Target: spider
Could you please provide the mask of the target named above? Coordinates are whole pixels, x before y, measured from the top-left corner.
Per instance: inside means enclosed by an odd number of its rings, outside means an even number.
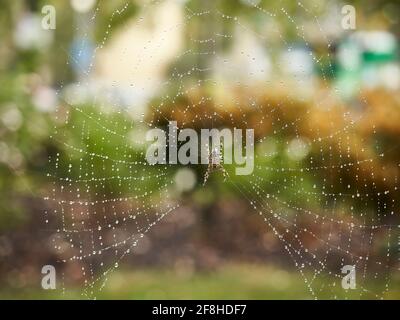
[[[205,185],[211,173],[217,171],[222,171],[222,173],[224,177],[224,181],[226,181],[227,177],[229,177],[228,173],[227,172],[224,168],[222,164],[223,160],[223,157],[220,148],[216,147],[209,153],[207,171],[205,172],[203,186]]]

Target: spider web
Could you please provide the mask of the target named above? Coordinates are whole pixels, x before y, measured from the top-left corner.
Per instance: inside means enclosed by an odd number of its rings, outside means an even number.
[[[116,103],[103,102],[101,93],[95,92],[92,100],[93,108],[66,101],[57,113],[58,124],[51,139],[68,151],[51,158],[49,176],[54,186],[46,198],[51,209],[45,212],[46,224],[55,221],[59,227],[52,241],[63,264],[77,266],[84,280],[83,295],[93,297],[104,288],[110,275],[137,246],[141,239],[166,217],[173,214],[180,205],[180,194],[177,190],[176,173],[182,168],[166,165],[149,166],[145,159],[146,144],[143,140],[147,130],[178,119],[179,127],[214,128],[226,127],[251,128],[256,132],[255,170],[250,176],[235,176],[229,166],[229,178],[224,183],[211,173],[210,178],[224,184],[249,204],[253,212],[276,237],[298,271],[313,299],[330,292],[330,298],[337,298],[334,288],[340,286],[343,275],[340,269],[346,265],[355,265],[357,270],[357,296],[382,298],[390,292],[393,273],[398,271],[399,226],[393,218],[397,212],[397,174],[386,173],[385,152],[363,148],[364,142],[355,140],[357,125],[364,116],[340,105],[339,88],[332,89],[333,67],[329,61],[327,70],[322,69],[319,88],[307,96],[298,95],[309,87],[309,76],[302,69],[295,77],[277,79],[265,77],[268,67],[255,49],[240,41],[240,33],[250,34],[271,56],[275,56],[270,36],[285,49],[288,56],[273,67],[279,70],[291,65],[296,49],[274,22],[276,18],[286,19],[298,39],[308,47],[311,41],[306,29],[312,24],[320,34],[328,51],[319,55],[310,50],[307,54],[317,67],[326,59],[331,62],[330,49],[333,45],[322,26],[317,7],[305,1],[297,2],[297,10],[303,19],[298,19],[287,11],[284,0],[271,12],[256,2],[246,0],[247,9],[270,24],[271,30],[265,32],[238,14],[227,13],[216,5],[205,6],[200,2],[191,7],[184,1],[175,2],[182,8],[183,17],[181,21],[162,30],[163,37],[150,39],[140,54],[158,65],[157,54],[172,32],[182,31],[189,42],[173,60],[170,74],[157,86],[158,97],[149,104],[147,112],[133,119],[131,112],[136,106],[124,107]],[[83,71],[87,76],[76,84],[81,92],[91,89],[90,76],[96,65],[96,59],[110,39],[112,21],[127,10],[131,4],[127,2],[112,14],[104,38],[95,48],[89,68]],[[250,66],[245,78],[237,77],[243,73],[223,48],[226,41],[232,42],[238,56]],[[136,26],[146,25],[152,18],[152,12],[164,1],[150,1],[142,6]],[[142,62],[141,58],[131,67],[132,79],[136,77]],[[94,25],[104,2],[100,2],[95,10],[90,23]],[[199,29],[211,29],[203,34],[188,27],[195,22]],[[313,113],[320,114],[326,126],[318,125]],[[143,83],[131,80],[131,87],[140,90],[146,78]],[[383,279],[384,286],[376,290],[375,280]],[[367,106],[366,97],[359,91],[359,100]],[[207,188],[199,178],[195,187]],[[314,106],[312,110],[303,106],[311,100]],[[67,87],[62,86],[58,94],[62,98]],[[377,242],[385,244],[376,255]],[[118,80],[112,79],[114,89],[120,86]],[[129,65],[129,55],[122,55],[122,59]],[[336,189],[338,180],[346,191]],[[370,123],[372,135],[376,135],[374,124]],[[343,290],[343,297],[350,296],[350,291]],[[355,179],[349,179],[349,174],[355,172]],[[273,98],[265,98],[266,91]],[[284,160],[285,152],[290,161]],[[112,260],[113,264],[103,263]]]

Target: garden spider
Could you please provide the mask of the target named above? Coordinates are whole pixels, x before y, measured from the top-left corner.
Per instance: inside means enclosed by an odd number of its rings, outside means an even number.
[[[206,173],[205,171],[203,186],[205,185],[211,173],[217,171],[222,171],[222,173],[224,177],[224,181],[226,181],[227,177],[229,177],[229,175],[225,169],[222,164],[223,162],[223,158],[221,150],[221,148],[216,147],[209,153],[208,160],[208,165]]]

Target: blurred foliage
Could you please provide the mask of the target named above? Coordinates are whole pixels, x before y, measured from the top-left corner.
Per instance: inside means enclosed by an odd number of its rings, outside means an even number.
[[[76,35],[76,17],[70,7],[69,0],[32,1],[2,1],[0,13],[0,164],[0,231],[9,232],[33,218],[32,211],[39,210],[31,204],[39,200],[44,210],[47,205],[43,197],[60,191],[51,181],[68,178],[77,180],[99,178],[99,172],[109,177],[117,172],[124,177],[134,177],[136,173],[145,171],[150,178],[140,182],[140,189],[148,191],[149,204],[162,184],[170,182],[177,168],[162,169],[166,176],[155,178],[160,169],[139,163],[143,160],[143,147],[132,145],[131,131],[141,127],[139,123],[132,123],[122,110],[104,111],[98,106],[81,105],[70,106],[58,95],[57,111],[41,111],[33,100],[38,87],[45,86],[60,90],[75,80],[76,76],[68,63],[71,42]],[[338,104],[326,111],[318,108],[316,101],[295,101],[288,109],[284,109],[281,102],[286,99],[287,93],[271,90],[274,94],[266,94],[258,88],[232,88],[234,99],[241,102],[242,110],[234,108],[231,97],[220,97],[218,90],[205,88],[193,95],[169,101],[152,113],[159,102],[154,100],[146,121],[165,127],[165,118],[170,119],[173,112],[179,121],[193,124],[197,130],[201,128],[195,109],[182,113],[188,104],[196,104],[201,96],[211,96],[227,107],[222,111],[217,104],[205,104],[201,111],[204,119],[218,111],[222,120],[211,123],[213,127],[234,126],[241,127],[245,122],[256,129],[256,139],[273,134],[273,139],[256,144],[256,152],[261,155],[270,152],[271,145],[276,155],[256,162],[256,166],[269,167],[269,171],[256,169],[254,175],[260,178],[259,187],[265,193],[276,195],[281,199],[318,210],[329,207],[329,197],[304,197],[303,194],[345,193],[348,182],[366,192],[364,185],[375,186],[372,193],[380,195],[348,199],[348,205],[372,215],[392,211],[391,206],[378,207],[393,200],[400,201],[395,179],[398,170],[399,152],[397,145],[400,129],[398,122],[400,101],[398,95],[382,91],[363,92],[366,98],[359,112],[357,108],[349,109],[351,113],[363,112],[362,120],[355,123],[349,139],[343,135],[336,135],[311,151],[308,157],[301,162],[290,160],[285,154],[288,141],[299,135],[311,140],[331,134],[333,128],[342,128],[346,126],[342,116],[350,107]],[[184,284],[173,277],[164,286],[177,289],[164,293],[168,297],[180,298],[179,291],[187,285],[199,289],[192,297],[204,297],[201,292],[211,293],[216,287],[222,292],[243,292],[243,296],[256,298],[281,297],[295,297],[300,284],[294,281],[285,292],[268,293],[268,270],[253,270],[252,277],[241,277],[243,270],[231,270],[222,274],[201,275]],[[17,47],[13,38],[16,26],[23,15],[30,11],[39,14],[43,4],[54,4],[57,10],[57,29],[52,32],[52,43],[44,49],[22,49]],[[96,28],[91,28],[92,19],[86,19],[87,23],[83,28],[97,44],[108,41],[129,19],[141,13],[142,1],[100,0],[101,10],[96,11]],[[187,12],[218,9],[229,15],[237,15],[253,25],[257,31],[265,29],[266,16],[258,10],[252,10],[245,0],[211,1],[187,1]],[[304,22],[311,18],[298,10],[296,1],[273,1],[263,0],[257,5],[277,14],[281,34],[289,41],[298,41],[293,25],[280,10],[283,6],[288,14]],[[122,196],[136,196],[135,182],[122,183],[120,179],[106,179],[84,191],[93,200]],[[361,150],[380,165],[364,165],[331,171],[329,177],[312,170],[304,172],[302,181],[296,181],[298,175],[277,170],[283,168],[298,170],[310,167],[310,158],[314,167],[322,165],[327,154],[332,163],[360,161]],[[227,196],[237,195],[238,191],[233,185],[220,183],[222,177],[212,177],[207,189],[199,188],[184,196],[197,205],[208,207],[215,198],[216,191]],[[104,294],[103,298],[114,298],[126,294],[130,297],[143,297],[143,288],[154,287],[156,291],[165,275],[154,274],[128,276],[138,289],[138,294],[129,292],[128,285],[114,279],[118,290]],[[361,19],[375,21],[378,25],[392,18],[391,12],[398,12],[399,3],[390,1],[354,1],[364,12]],[[222,27],[212,20],[206,22],[215,28],[199,28],[204,21],[200,15],[187,25],[187,36],[199,35],[198,39],[208,39],[211,32],[231,33],[234,23],[228,19]],[[113,155],[116,159],[132,161],[131,166],[125,163],[109,165],[93,154]],[[316,9],[315,15],[325,10],[329,2],[306,0],[303,5]],[[189,65],[203,66],[209,62],[205,60],[197,62],[187,61],[170,67],[171,72],[184,70]],[[232,174],[233,167],[228,167],[233,182],[255,192],[249,182]],[[257,99],[258,110],[251,109],[246,101],[249,95]],[[292,126],[282,131],[282,123],[292,123],[299,118],[303,120],[296,123],[296,132]],[[205,168],[196,166],[197,181],[202,180]],[[270,116],[260,125],[258,116],[261,112]],[[106,136],[102,126],[113,129],[116,134]],[[333,187],[325,191],[318,182],[326,178],[324,184]],[[394,32],[399,32],[398,21],[391,24]],[[283,183],[281,188],[279,181],[290,178],[294,183]],[[58,159],[61,165],[55,170],[55,163],[48,159]],[[222,43],[227,48],[232,44],[227,40]],[[236,283],[238,290],[232,290],[231,283]],[[69,146],[79,147],[82,151],[72,150]],[[170,94],[175,92],[177,87],[170,87]],[[250,283],[235,282],[241,278]],[[349,213],[348,208],[343,208],[344,215]],[[349,158],[342,159],[344,152]],[[46,177],[48,172],[55,177]],[[379,156],[385,152],[385,159]]]
[[[178,96],[167,101],[154,101],[152,112],[148,112],[148,122],[165,128],[167,124],[166,119],[177,119],[179,129],[188,126],[199,130],[203,128],[254,128],[256,141],[264,141],[256,144],[256,154],[254,177],[260,177],[260,190],[287,200],[292,201],[300,206],[312,207],[317,211],[331,204],[336,195],[347,194],[349,185],[367,195],[349,198],[346,205],[356,207],[361,215],[365,214],[365,209],[370,208],[377,212],[389,213],[394,209],[384,204],[400,200],[397,193],[398,153],[397,146],[389,147],[400,133],[400,127],[396,124],[400,118],[400,97],[381,90],[365,91],[360,98],[363,103],[363,110],[350,107],[338,101],[324,105],[315,102],[289,98],[286,92],[282,92],[279,88],[272,89],[266,94],[256,88],[245,90],[238,88],[224,88],[231,96],[215,97],[220,88],[214,88],[214,97],[206,102],[203,97],[210,96],[210,92],[198,90],[191,94]],[[301,137],[314,142],[307,158],[300,161],[292,161],[285,153],[289,142],[296,137]],[[239,183],[251,191],[251,183],[233,173],[233,166],[227,166],[232,181]],[[196,167],[200,181],[204,169]],[[256,108],[248,103],[250,97],[255,102]],[[327,165],[327,158],[333,166]],[[231,185],[232,192],[238,192]],[[323,141],[319,142],[320,137],[325,137]],[[316,194],[320,197],[306,196]],[[288,180],[293,183],[281,183]],[[267,152],[272,148],[273,154]],[[197,114],[202,114],[201,120]],[[376,207],[377,202],[382,207]],[[212,115],[218,114],[219,118]],[[320,170],[314,168],[326,168]]]
[[[244,265],[227,265],[217,272],[199,273],[193,274],[176,271],[153,270],[139,271],[122,271],[114,273],[110,278],[108,286],[99,293],[98,299],[130,299],[134,300],[149,299],[252,299],[314,299],[300,278],[296,275],[281,269],[270,266]],[[362,297],[366,299],[375,299],[373,292],[379,290],[380,284],[373,280],[374,284],[372,291],[359,289],[344,291],[337,280],[328,277],[314,279],[314,287],[319,288],[318,297],[322,299],[330,299],[333,295],[338,299],[358,299]],[[86,298],[71,287],[65,294],[58,290],[50,292],[27,289],[6,292],[0,289],[0,298],[5,299],[14,298],[27,299],[77,299]],[[386,292],[385,299],[400,299],[399,293],[394,292],[390,293]],[[399,284],[399,278],[393,280],[393,285]],[[336,283],[337,284],[327,287],[325,283]]]
[[[74,22],[74,17],[67,1],[52,0],[48,3],[56,5],[57,12],[63,12],[57,16],[59,26],[55,31],[54,40],[50,48],[43,50],[19,50],[13,43],[13,29],[25,10],[39,10],[45,1],[10,2],[3,4],[0,14],[0,31],[4,44],[0,52],[1,56],[0,63],[2,89],[0,93],[1,115],[10,111],[22,118],[21,125],[17,128],[8,128],[2,124],[0,133],[3,145],[8,150],[9,158],[4,160],[0,166],[2,207],[1,214],[2,226],[7,226],[9,221],[22,215],[21,201],[13,200],[25,195],[37,196],[37,192],[43,184],[43,174],[46,170],[48,155],[61,154],[61,164],[79,160],[64,159],[70,152],[66,146],[49,138],[52,134],[54,125],[59,126],[55,118],[63,116],[38,111],[32,103],[32,95],[37,85],[63,85],[74,78],[70,68],[65,68],[65,63],[68,59],[69,48],[65,47],[73,39],[74,29],[69,27]],[[138,4],[133,2],[126,6],[126,1],[104,1],[100,2],[101,10],[96,11],[96,40],[102,42],[104,35],[111,36],[110,32],[114,32],[128,19],[139,12]],[[392,114],[398,104],[397,98],[388,97],[383,93],[370,93],[372,104],[365,119],[378,121],[380,141],[375,143],[383,148],[391,143],[398,133],[396,124],[390,124],[397,115],[379,117],[387,108]],[[106,141],[101,141],[102,135],[101,130],[91,130],[86,140],[82,142],[78,125],[62,129],[68,132],[62,138],[74,145],[87,145],[90,152],[97,153],[100,149],[111,154],[117,144],[129,145],[129,141],[116,141],[110,138]],[[251,21],[261,21],[252,14],[260,15],[260,10],[255,11],[244,1],[203,1],[188,1],[187,6],[188,10],[203,10],[220,8],[227,14],[240,15]],[[98,122],[112,124],[118,129],[124,121],[124,116],[118,111],[115,115],[102,113],[98,109],[81,106],[84,112],[71,109],[69,114],[73,123],[86,123],[88,114]],[[261,1],[258,6],[277,13],[284,6],[288,14],[302,19],[295,2],[288,1],[284,4],[270,1]],[[304,167],[304,163],[293,164],[279,152],[278,156],[259,165],[275,168],[295,166]],[[289,112],[281,110],[282,121],[290,122],[303,112],[308,112],[313,109],[313,105],[300,105],[293,108]],[[113,192],[120,194],[129,192],[120,183],[109,181],[103,185],[102,194]],[[280,97],[261,97],[261,105],[267,115],[272,108],[279,107]],[[355,135],[355,144],[349,149],[357,153],[357,148],[370,148],[372,142],[364,137]],[[320,177],[310,174],[302,183],[302,191],[312,192],[311,188]],[[329,132],[330,128],[323,128],[323,122],[318,117],[319,111],[313,110],[315,123],[298,124],[302,127],[320,125],[319,132]],[[271,123],[266,122],[258,131],[259,137],[272,131]],[[286,137],[279,135],[278,148],[282,150],[287,139],[293,132],[285,130]],[[89,156],[82,157],[93,165],[93,173],[103,163]],[[344,182],[345,178],[353,181],[355,172],[348,172],[342,177],[332,176],[333,180]],[[322,146],[337,153],[332,157],[338,157],[343,150],[336,150],[337,143],[333,140],[331,144]],[[236,113],[232,107],[228,112],[234,114],[232,122],[239,124],[242,120],[242,114]],[[283,198],[291,198],[297,190],[288,189],[280,191]],[[390,2],[380,1],[367,4],[374,7],[375,12]],[[265,181],[279,181],[281,174],[271,171],[271,176],[266,176]],[[199,16],[189,26],[189,31],[205,29],[198,28]],[[129,151],[131,159],[139,159],[142,154],[134,149]],[[257,115],[248,109],[246,116],[250,121],[257,121]],[[387,99],[393,99],[392,103],[379,109],[375,106]],[[361,131],[369,126],[361,124],[358,134],[371,136],[371,132]],[[389,164],[388,173],[380,173],[374,168],[376,174],[391,176],[393,164]],[[271,193],[275,187],[267,183],[261,187]],[[121,175],[128,176],[131,168],[121,167]],[[177,111],[181,108],[180,103],[188,102],[186,97],[175,106]],[[59,108],[59,112],[63,112],[70,107],[65,104]],[[22,158],[17,167],[12,157]],[[342,182],[332,192],[341,192]],[[309,0],[304,5],[311,7],[314,1]],[[213,112],[214,106],[207,106],[207,112]],[[392,151],[390,156],[396,161],[396,152]],[[166,115],[172,110],[171,106],[166,106]],[[315,138],[308,132],[303,132],[306,137]],[[120,135],[125,136],[128,132],[121,130]],[[199,179],[202,174],[201,169],[198,173]],[[338,123],[334,125],[338,127],[344,124]],[[291,30],[290,22],[286,27]],[[343,112],[342,108],[335,112]],[[324,3],[319,8],[323,10]],[[289,21],[285,17],[282,21]],[[371,151],[373,156],[378,156]]]
[[[41,192],[46,186],[45,176],[47,169],[49,156],[54,156],[64,149],[62,144],[55,143],[50,137],[54,130],[59,115],[39,110],[33,101],[36,90],[42,86],[62,86],[72,80],[74,76],[70,68],[65,68],[66,63],[69,59],[69,47],[74,35],[74,28],[70,27],[75,19],[69,1],[54,0],[50,1],[32,1],[10,1],[3,3],[0,12],[0,36],[2,43],[0,50],[0,81],[2,85],[0,92],[0,117],[4,118],[0,126],[1,151],[0,174],[0,228],[6,230],[19,221],[26,221],[29,205],[24,204],[24,198],[42,198]],[[52,34],[53,40],[49,47],[38,49],[32,48],[22,49],[17,47],[14,41],[16,25],[21,18],[29,12],[35,12],[41,15],[41,7],[48,4],[54,5],[58,13],[63,13],[57,15],[57,28],[53,31],[44,31]],[[103,37],[106,29],[112,31],[136,13],[137,6],[132,3],[123,13],[119,14],[110,22],[110,16],[114,11],[122,6],[127,1],[103,1],[102,8],[97,14],[98,23],[97,38]],[[110,185],[108,190],[112,190],[116,186]],[[61,112],[66,110],[60,107]],[[94,136],[92,142],[96,140]]]

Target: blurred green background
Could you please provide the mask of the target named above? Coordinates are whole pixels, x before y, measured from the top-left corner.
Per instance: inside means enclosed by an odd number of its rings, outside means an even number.
[[[400,130],[399,3],[395,1],[266,1],[262,0],[178,1],[57,1],[19,0],[2,3],[0,14],[0,298],[118,298],[137,299],[160,298],[232,298],[271,299],[400,298],[399,221],[399,142]],[[144,163],[146,129],[156,126],[165,128],[168,119],[177,120],[180,126],[195,128],[254,128],[256,136],[256,157],[254,174],[250,177],[234,176],[234,167],[226,167],[231,179],[227,183],[216,173],[203,188],[204,166],[149,166]],[[357,290],[342,290],[340,268],[346,264],[356,264],[358,275]],[[46,291],[41,288],[41,267],[47,264],[55,265],[57,270],[57,290]],[[357,29],[343,29],[341,9],[346,3],[356,7]],[[42,7],[51,4],[56,10],[56,30],[44,30]],[[160,214],[172,207],[172,214]]]

